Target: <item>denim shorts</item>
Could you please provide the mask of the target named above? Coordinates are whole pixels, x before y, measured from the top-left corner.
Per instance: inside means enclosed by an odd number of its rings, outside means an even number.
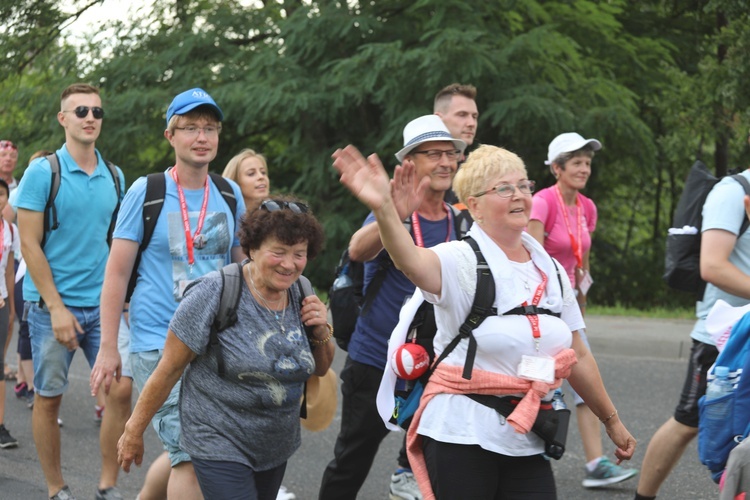
[[[172,467],[184,462],[191,462],[191,457],[180,448],[180,438],[181,428],[179,410],[179,399],[181,380],[179,380],[172,389],[166,401],[156,413],[152,420],[152,424],[169,455]],[[163,354],[163,350],[148,351],[131,353],[129,357],[132,374],[137,388],[141,393],[148,379],[155,369]]]
[[[46,306],[40,308],[38,304],[31,304],[28,314],[28,321],[34,371],[34,384],[36,393],[45,397],[55,397],[61,395],[66,391],[68,384],[68,373],[75,351],[70,351],[56,340],[52,329],[50,313]],[[78,346],[83,351],[90,366],[93,367],[100,347],[100,323],[99,307],[66,307],[75,316],[83,329],[83,333],[77,335]]]

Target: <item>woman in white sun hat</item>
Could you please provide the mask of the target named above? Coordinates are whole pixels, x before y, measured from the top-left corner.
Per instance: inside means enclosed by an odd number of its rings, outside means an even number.
[[[597,223],[597,210],[593,201],[579,192],[584,189],[591,174],[591,165],[595,152],[603,147],[598,139],[587,139],[574,132],[559,134],[549,145],[547,164],[557,181],[554,185],[538,192],[534,196],[527,231],[542,244],[547,252],[561,263],[567,272],[571,283],[575,285],[576,297],[581,309],[581,314],[585,314],[587,293],[592,281],[589,269],[589,257],[593,233]],[[626,480],[636,475],[638,470],[618,466],[608,460],[603,453],[599,421],[580,397],[571,388],[576,406],[578,426],[586,456],[586,473],[582,485],[588,488],[604,486]],[[589,349],[589,343],[583,331],[582,338]]]

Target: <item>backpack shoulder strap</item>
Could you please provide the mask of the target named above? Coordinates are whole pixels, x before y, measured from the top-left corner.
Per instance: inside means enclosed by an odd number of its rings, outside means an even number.
[[[464,238],[468,232],[473,221],[473,220],[467,208],[462,209],[454,205],[448,205],[453,213],[453,217],[456,239],[460,240]]]
[[[220,332],[233,325],[237,322],[237,313],[241,296],[243,279],[242,272],[242,264],[238,263],[233,263],[223,267],[220,271],[221,281],[221,288],[219,306],[214,321],[211,326],[209,341],[209,345],[215,349],[217,360],[217,365],[219,376],[223,378],[225,375],[225,367],[223,355],[218,336]]]
[[[56,152],[45,157],[49,162],[51,173],[51,178],[50,191],[44,211],[44,217],[42,241],[40,245],[43,249],[46,243],[47,235],[50,231],[55,230],[59,227],[56,208],[54,203],[60,187],[61,179],[61,172],[59,159]],[[52,219],[50,221],[50,215]]]
[[[117,203],[113,212],[109,229],[107,235],[107,243],[111,248],[112,237],[116,224],[122,198],[122,188],[119,174],[115,165],[109,161],[104,160],[112,178],[115,186]]]
[[[310,295],[314,295],[315,293],[313,289],[312,285],[309,279],[301,274],[296,283],[299,291],[301,300]]]
[[[430,369],[430,373],[447,357],[463,338],[468,338],[469,342],[466,359],[462,375],[464,379],[470,380],[477,349],[477,344],[472,332],[489,316],[497,314],[497,310],[492,307],[495,299],[495,282],[486,260],[474,239],[470,237],[463,238],[471,247],[477,257],[477,286],[471,310],[460,328],[458,333],[446,347]]]
[[[129,301],[135,288],[138,276],[138,271],[142,254],[148,246],[153,235],[156,224],[164,204],[166,192],[166,180],[163,172],[148,174],[146,177],[146,188],[144,200],[142,207],[143,237],[137,253],[126,294],[126,302]]]
[[[296,283],[296,285],[300,294],[300,300],[301,300],[310,295],[314,295],[315,293],[311,283],[308,278],[301,274]],[[307,419],[307,381],[305,381],[303,389],[303,395],[300,407],[300,418]],[[303,328],[307,331],[307,327],[303,324]],[[309,341],[310,332],[307,332]]]
[[[750,183],[742,174],[736,174],[731,176],[742,186],[744,190],[746,195],[750,195]],[[747,230],[750,225],[750,219],[744,216],[743,220],[738,237],[742,235]]]
[[[236,219],[237,211],[237,200],[234,192],[228,180],[220,175],[212,172],[208,172],[210,177],[219,190],[222,196],[229,207],[233,215],[233,218]]]

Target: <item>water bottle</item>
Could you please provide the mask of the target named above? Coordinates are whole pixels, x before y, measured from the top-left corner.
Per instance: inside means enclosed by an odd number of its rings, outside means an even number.
[[[716,399],[733,392],[733,388],[728,378],[729,372],[729,368],[726,366],[716,366],[714,370],[715,378],[709,384],[706,391],[706,401]]]
[[[556,411],[558,410],[567,409],[567,405],[564,400],[564,395],[559,387],[554,392],[553,397],[551,402],[552,408]]]
[[[338,290],[346,288],[353,286],[353,281],[348,274],[348,264],[343,267],[341,271],[335,280],[333,284],[333,290]]]
[[[552,408],[555,412],[557,422],[557,426],[555,431],[554,436],[551,440],[545,440],[545,454],[549,457],[558,460],[564,455],[570,416],[570,412],[563,398],[563,394],[560,388],[555,390],[551,403]]]

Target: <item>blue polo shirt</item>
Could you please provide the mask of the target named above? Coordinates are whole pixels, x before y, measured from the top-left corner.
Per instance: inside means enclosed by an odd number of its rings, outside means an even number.
[[[90,175],[77,166],[64,144],[57,152],[60,164],[61,182],[55,201],[59,228],[48,233],[44,251],[50,266],[55,285],[65,305],[73,307],[98,307],[109,249],[106,239],[118,197],[114,181],[100,154],[96,151],[98,163],[95,171]],[[19,185],[16,201],[16,208],[43,213],[49,196],[51,184],[51,171],[49,162],[44,158],[39,158],[29,165]],[[23,287],[24,299],[32,302],[40,300],[40,295],[32,279],[25,279]],[[124,187],[124,177],[119,167],[120,184]]]

